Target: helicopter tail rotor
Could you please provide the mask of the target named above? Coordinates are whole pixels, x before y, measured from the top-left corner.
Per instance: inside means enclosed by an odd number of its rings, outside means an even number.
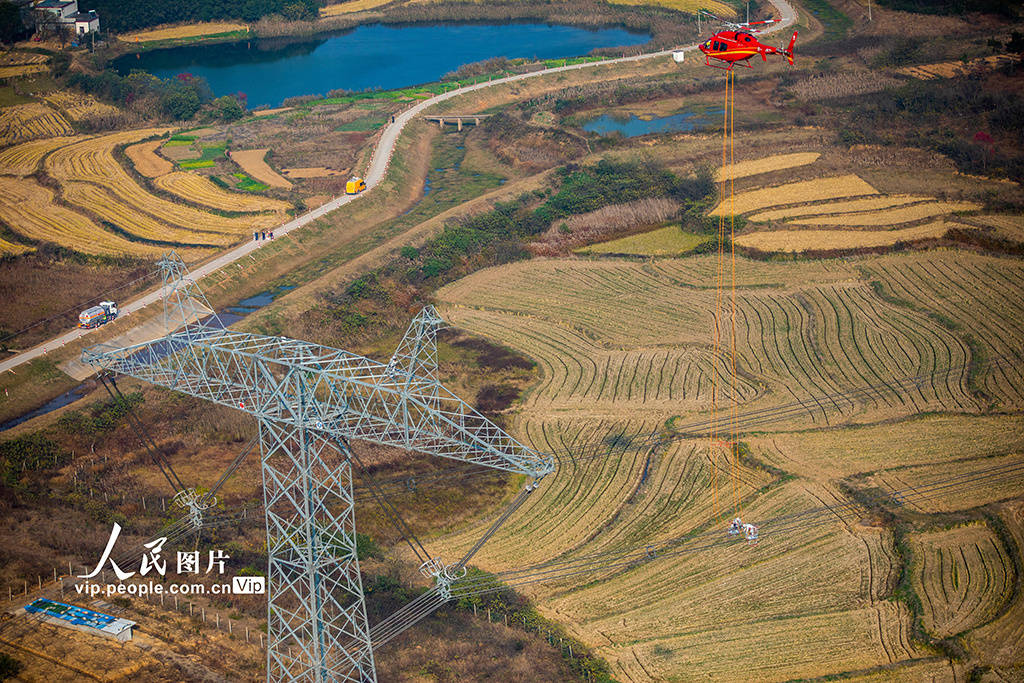
[[[790,41],[787,47],[783,52],[791,66],[794,62],[793,50],[798,33],[797,31],[794,31]]]

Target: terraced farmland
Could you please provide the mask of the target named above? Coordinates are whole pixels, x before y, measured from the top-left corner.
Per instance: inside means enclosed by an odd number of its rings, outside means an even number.
[[[931,197],[907,195],[892,195],[888,196],[844,201],[835,201],[819,204],[798,206],[762,212],[749,216],[749,220],[756,222],[762,222],[813,215],[825,215],[842,214],[861,211],[870,211],[891,208],[926,201]]]
[[[63,137],[47,138],[10,147],[0,151],[0,173],[21,176],[31,175],[37,171],[42,159],[53,150],[87,138],[83,136]]]
[[[855,174],[844,175],[790,183],[777,186],[736,193],[732,199],[724,201],[711,212],[712,216],[727,215],[731,213],[738,215],[761,209],[788,204],[797,204],[841,198],[874,195],[879,194],[876,189]]]
[[[914,570],[913,579],[924,608],[924,627],[939,637],[953,636],[984,624],[991,620],[1010,596],[1015,575],[1013,560],[994,533],[984,525],[974,524],[952,529],[916,535],[910,540],[914,556]]]
[[[845,231],[837,229],[823,230],[787,230],[759,231],[738,236],[733,241],[739,247],[749,248],[764,252],[777,252],[800,253],[811,251],[845,251],[876,247],[885,247],[922,240],[942,238],[953,225],[941,220],[922,225],[898,229]]]
[[[166,133],[168,128],[150,128],[96,136],[61,136],[27,142],[0,151],[0,180],[11,190],[10,201],[0,206],[1,217],[11,229],[31,239],[48,241],[89,254],[117,254],[154,255],[172,245],[194,254],[229,245],[254,229],[273,227],[291,204],[275,199],[225,191],[199,175],[169,172],[174,166],[154,155],[161,140],[137,141]],[[126,144],[127,154],[143,175],[156,176],[157,185],[182,198],[180,203],[159,197],[138,183],[115,158],[114,149]],[[59,185],[57,193],[23,177],[43,172]],[[201,209],[205,207],[251,215],[233,218]]]
[[[820,153],[816,152],[797,153],[778,155],[759,159],[743,161],[727,165],[716,172],[716,180],[720,181],[745,177],[787,169],[810,164],[818,160]]]
[[[128,146],[124,151],[132,162],[136,171],[142,175],[151,178],[155,178],[171,172],[174,168],[173,164],[156,153],[157,149],[163,144],[163,140],[159,139]]]
[[[870,523],[872,512],[847,498],[840,483],[878,495],[933,487],[945,475],[961,483],[941,496],[910,496],[904,506],[915,515],[968,510],[1019,496],[1024,475],[966,485],[993,466],[1016,468],[1024,448],[1024,428],[1016,415],[984,415],[990,399],[976,389],[993,385],[1009,398],[1012,373],[978,365],[980,348],[968,334],[998,335],[951,322],[960,314],[924,282],[1000,329],[1001,350],[1019,342],[1006,319],[1024,319],[1024,293],[1007,286],[995,300],[982,301],[995,280],[966,291],[965,281],[997,277],[1022,282],[1015,261],[935,251],[847,261],[773,262],[739,261],[737,284],[738,381],[721,372],[714,383],[740,400],[739,415],[791,406],[782,420],[755,423],[756,434],[741,434],[752,456],[731,466],[720,457],[711,463],[706,438],[661,442],[656,437],[674,429],[700,432],[710,415],[716,258],[700,256],[640,263],[629,261],[532,260],[480,271],[437,292],[443,315],[455,325],[523,352],[537,361],[542,375],[514,415],[514,431],[526,442],[559,457],[558,469],[517,511],[474,561],[485,570],[497,572],[547,562],[678,544],[648,562],[601,567],[585,574],[523,587],[542,611],[610,660],[617,679],[638,681],[700,678],[784,680],[874,670],[951,673],[911,641],[909,607],[889,599],[900,577],[899,558],[890,531]],[[935,600],[935,624],[978,626],[996,613],[966,599],[942,612]],[[763,541],[755,548],[728,542],[724,524],[736,512],[762,526]],[[442,556],[456,556],[478,538],[491,520],[434,541]],[[729,413],[720,406],[720,429],[727,429]],[[992,550],[982,547],[977,558],[994,559]],[[900,296],[887,281],[898,273]]]
[[[222,244],[246,233],[255,226],[266,225],[266,217],[246,218],[228,218],[156,197],[140,186],[113,158],[113,148],[167,131],[158,128],[117,133],[86,140],[57,149],[45,159],[44,166],[49,174],[63,183],[80,182],[89,183],[109,193],[124,206],[138,214],[148,214],[151,218],[168,225],[170,231],[177,229],[193,232],[211,233],[212,238],[201,236],[208,244],[215,240]],[[83,192],[76,195],[84,208],[91,210],[103,209],[93,201],[96,192],[87,194]],[[193,234],[192,243],[197,241]]]
[[[43,97],[47,102],[62,112],[73,121],[88,121],[117,115],[121,112],[114,106],[99,102],[93,96],[66,91],[57,91]]]
[[[812,225],[829,225],[849,227],[875,227],[888,226],[946,215],[957,212],[976,211],[982,207],[974,202],[925,202],[911,206],[880,209],[865,213],[861,212],[841,215],[794,220],[793,224]]]
[[[227,211],[242,212],[286,211],[291,205],[283,201],[255,195],[232,192],[220,188],[204,176],[186,172],[173,172],[161,176],[153,183],[158,187],[189,201],[213,208]]]
[[[63,193],[66,200],[75,205],[84,208],[123,231],[141,239],[173,245],[186,245],[196,247],[212,247],[225,244],[230,240],[222,235],[214,235],[167,225],[122,200],[102,187],[88,183],[68,182],[63,185]]]
[[[30,239],[46,241],[68,246],[87,254],[125,255],[130,254],[158,255],[164,249],[127,240],[103,229],[89,218],[55,203],[53,192],[30,179],[18,179],[0,176],[0,219],[13,230]]]
[[[40,103],[21,104],[0,109],[0,145],[9,145],[40,138],[74,135],[74,130],[68,122],[56,111]]]

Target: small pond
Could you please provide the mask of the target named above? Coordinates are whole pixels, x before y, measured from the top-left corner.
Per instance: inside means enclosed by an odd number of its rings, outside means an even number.
[[[685,132],[709,126],[719,125],[723,109],[711,109],[703,112],[682,112],[666,116],[647,116],[639,117],[633,114],[626,116],[618,114],[606,114],[586,122],[582,127],[584,131],[607,135],[618,132],[625,137],[632,137],[656,133]]]

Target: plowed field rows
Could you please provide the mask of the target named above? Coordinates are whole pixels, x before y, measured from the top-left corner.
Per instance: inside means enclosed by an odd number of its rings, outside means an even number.
[[[77,141],[87,139],[81,135],[77,137],[63,137],[47,138],[14,146],[0,151],[0,173],[21,176],[33,174],[38,170],[40,163],[45,156],[54,150]]]
[[[1008,436],[988,437],[988,443],[996,439],[1007,442],[1004,449],[1011,454],[995,456],[983,454],[978,457],[965,457],[960,449],[949,455],[948,460],[939,459],[937,464],[886,470],[870,477],[869,481],[885,492],[899,492],[899,502],[909,510],[930,514],[966,510],[1014,498],[1024,492],[1024,442],[1016,426],[1008,426]],[[985,443],[985,433],[976,436]]]
[[[27,104],[11,106],[0,109],[0,145],[9,145],[39,138],[74,135],[74,130],[68,122],[56,111],[40,103]]]
[[[748,441],[759,459],[781,469],[815,480],[835,480],[848,478],[858,473],[879,472],[866,480],[865,486],[879,488],[888,496],[891,492],[920,490],[949,478],[978,472],[1001,462],[989,459],[990,454],[1024,451],[1024,423],[1012,416],[931,415],[895,423],[866,426],[844,431],[842,439],[827,431],[806,431],[749,437]],[[969,485],[965,480],[958,480],[958,485],[935,490],[926,496],[909,497],[906,503],[925,513],[956,511],[999,500],[1004,497],[997,491],[986,491],[986,487],[993,487],[992,479]],[[945,382],[955,377],[926,378],[930,382]]]
[[[13,230],[31,239],[51,242],[88,254],[126,255],[132,254],[157,255],[167,249],[129,241],[103,229],[87,217],[54,203],[53,193],[32,180],[0,177],[0,219]]]
[[[115,107],[98,101],[90,95],[79,94],[66,91],[58,91],[43,97],[47,102],[61,111],[74,121],[85,121],[100,117],[119,114],[119,110]]]
[[[914,561],[913,581],[924,607],[923,624],[929,632],[939,637],[948,637],[985,624],[993,618],[1010,595],[1015,575],[1013,561],[1002,544],[989,528],[980,523],[952,529],[914,535],[911,539]]]
[[[11,242],[0,238],[0,256],[13,256],[29,252],[34,251],[33,247],[26,245]]]
[[[1021,654],[1024,650],[1024,597],[1018,593],[1016,600],[1008,606],[1004,613],[987,625],[970,634],[967,639],[968,649],[981,661],[991,666],[1003,680],[1014,680],[1021,669]],[[1018,500],[1005,504],[999,509],[999,516],[1017,548],[1024,548],[1024,501]]]
[[[1003,409],[1018,410],[1024,405],[1024,263],[965,253],[932,252],[900,258],[892,256],[876,259],[863,267],[867,276],[880,282],[886,294],[928,310],[947,326],[954,325],[958,337],[971,339],[986,360],[999,362],[981,372],[977,380],[981,389]]]
[[[284,211],[292,206],[286,202],[270,198],[227,191],[217,186],[207,178],[197,174],[185,172],[172,172],[155,179],[155,185],[190,202],[226,211],[243,212]]]
[[[1016,415],[981,415],[989,403],[971,387],[971,370],[980,359],[969,335],[986,334],[1024,347],[1010,331],[995,332],[958,323],[942,296],[994,324],[1006,317],[1024,318],[1024,285],[1003,286],[999,297],[985,299],[994,282],[967,292],[965,281],[997,276],[1024,283],[1016,263],[949,251],[842,261],[738,262],[737,319],[739,415],[785,405],[803,409],[740,432],[754,460],[710,463],[706,439],[656,443],[658,433],[708,420],[715,299],[715,257],[664,259],[648,263],[555,259],[522,262],[480,271],[437,292],[444,316],[458,327],[492,338],[537,360],[542,375],[515,414],[513,430],[527,444],[560,457],[559,467],[474,559],[484,569],[498,572],[557,559],[606,557],[630,549],[659,548],[657,559],[524,586],[544,614],[559,621],[611,662],[616,679],[642,681],[672,679],[785,680],[873,670],[899,672],[931,654],[912,644],[908,607],[890,598],[901,572],[890,532],[873,525],[871,509],[849,505],[839,481],[867,491],[915,491],[934,485],[936,474],[957,478],[957,485],[936,499],[960,510],[1008,499],[1024,488],[1024,475],[969,484],[986,467],[1015,462],[1024,446],[1024,425]],[[729,543],[724,524],[738,505],[743,519],[761,525],[761,544]],[[478,539],[490,520],[435,541],[442,556],[456,556]],[[915,282],[915,297],[896,297],[871,283],[889,276],[890,269]],[[704,547],[672,553],[661,546],[670,539],[708,533]],[[933,498],[908,498],[907,511],[928,515]],[[780,480],[750,462],[763,462],[796,477]],[[922,262],[930,269],[929,283],[943,295],[924,293]],[[721,369],[713,382],[725,393],[733,380]],[[729,412],[719,405],[719,427],[727,431]],[[840,433],[829,427],[852,423]]]
[[[116,226],[125,232],[143,239],[171,244],[181,244],[196,247],[213,247],[225,244],[231,239],[226,236],[187,230],[169,226],[138,210],[101,187],[88,183],[67,182],[63,186],[63,193],[66,200],[73,204],[84,208],[97,215],[103,220]]]
[[[139,214],[145,214],[174,228],[195,231],[202,239],[194,237],[191,242],[210,243],[215,239],[222,243],[230,241],[228,237],[244,234],[257,224],[264,224],[266,217],[246,218],[227,218],[155,197],[135,182],[113,157],[113,149],[118,145],[132,142],[161,133],[168,129],[156,128],[111,134],[91,139],[61,148],[46,158],[44,165],[48,173],[63,182],[88,182],[105,190]],[[200,233],[211,233],[214,237],[205,237]]]
[[[528,411],[580,409],[595,416],[642,410],[654,417],[703,412],[709,408],[715,296],[698,267],[671,273],[635,263],[550,261],[537,264],[518,264],[474,275],[438,293],[441,301],[460,304],[448,314],[454,323],[476,330],[537,358],[544,372],[541,383],[525,402]],[[788,272],[779,276],[806,284],[766,286],[778,271],[767,267],[760,282],[751,277],[737,292],[738,395],[745,411],[773,404],[808,400],[806,413],[794,419],[826,424],[846,418],[877,413],[911,415],[926,410],[976,411],[978,407],[966,388],[966,368],[948,382],[923,384],[908,391],[885,391],[874,396],[814,402],[817,396],[878,385],[951,367],[965,368],[970,359],[967,344],[925,314],[882,301],[865,283],[845,279],[851,271],[823,272],[818,265],[801,272],[801,264],[787,264]],[[731,376],[725,376],[721,362],[717,380],[721,395],[730,396]],[[751,270],[752,262],[744,261],[740,270]]]

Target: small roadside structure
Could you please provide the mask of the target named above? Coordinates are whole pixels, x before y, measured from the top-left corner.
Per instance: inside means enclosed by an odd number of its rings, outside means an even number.
[[[43,620],[56,625],[74,629],[123,642],[131,640],[136,622],[93,611],[85,608],[43,598],[38,598],[24,608],[27,613],[40,615]]]

